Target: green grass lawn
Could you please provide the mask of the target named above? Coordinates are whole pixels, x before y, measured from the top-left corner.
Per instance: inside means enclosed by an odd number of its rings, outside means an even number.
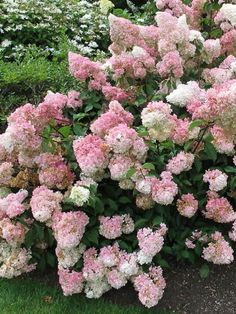
[[[82,295],[74,295],[70,297],[64,297],[60,289],[52,284],[49,284],[45,281],[41,280],[38,278],[18,278],[9,280],[1,279],[0,282],[0,314],[7,314],[15,313],[24,314],[65,314],[81,314],[143,314],[147,313],[152,314],[169,314],[166,312],[146,309],[142,307],[126,306],[115,305],[100,299],[98,300],[91,300]]]

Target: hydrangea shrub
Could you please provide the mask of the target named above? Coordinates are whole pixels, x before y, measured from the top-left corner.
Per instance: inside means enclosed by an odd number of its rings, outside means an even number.
[[[222,1],[195,0],[188,4],[178,0],[157,0],[156,25],[146,26],[137,25],[121,17],[109,16],[111,43],[109,49],[112,56],[98,63],[76,53],[69,53],[69,70],[74,77],[83,82],[84,88],[79,91],[71,91],[66,95],[49,92],[43,101],[36,106],[29,104],[20,107],[9,116],[6,132],[0,135],[0,180],[1,188],[0,211],[0,277],[11,278],[44,266],[58,267],[59,282],[65,295],[84,292],[88,298],[98,298],[111,288],[119,289],[131,280],[142,304],[147,307],[155,306],[162,296],[166,285],[161,267],[169,267],[168,260],[193,263],[201,259],[216,264],[228,264],[233,262],[236,236],[236,214],[235,210],[236,188],[235,124],[236,112],[236,46],[235,27],[236,5]]]

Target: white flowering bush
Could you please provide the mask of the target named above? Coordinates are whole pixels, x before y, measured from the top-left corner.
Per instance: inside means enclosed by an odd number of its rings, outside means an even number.
[[[72,0],[67,1],[63,0],[3,0],[0,4],[0,52],[6,60],[22,57],[30,47],[35,46],[42,52],[50,52],[51,55],[57,55],[60,42],[66,38],[84,55],[92,56],[97,55],[101,50],[101,54],[107,48],[108,42],[108,31],[107,14],[112,5],[106,9],[101,9],[98,1],[90,1],[82,0],[78,1]]]
[[[112,288],[119,289],[131,281],[142,304],[149,308],[156,305],[161,298],[166,284],[161,267],[170,267],[170,261],[195,263],[202,258],[205,262],[200,270],[203,277],[208,273],[210,263],[220,265],[233,263],[236,235],[236,158],[235,153],[236,131],[235,123],[236,113],[236,4],[219,1],[195,0],[188,4],[178,0],[157,0],[156,24],[151,26],[138,25],[121,17],[109,15],[111,45],[109,49],[112,55],[98,62],[73,52],[68,55],[70,73],[80,82],[80,90],[72,90],[65,94],[49,91],[44,99],[37,105],[27,104],[18,108],[9,116],[7,129],[0,137],[0,277],[10,278],[35,269],[43,269],[47,266],[57,267],[60,284],[65,296],[84,292],[88,298],[98,298]]]

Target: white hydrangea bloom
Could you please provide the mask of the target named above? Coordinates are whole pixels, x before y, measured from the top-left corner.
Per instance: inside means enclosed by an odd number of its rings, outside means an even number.
[[[151,263],[151,262],[153,258],[152,256],[149,256],[145,254],[141,249],[137,254],[138,262],[140,265],[147,264]]]
[[[80,207],[81,206],[88,201],[90,196],[90,192],[88,188],[87,187],[79,186],[73,186],[70,194],[69,199],[78,206]]]
[[[176,89],[172,92],[166,97],[167,101],[171,103],[180,107],[184,107],[192,100],[199,99],[199,98],[201,94],[201,90],[198,85],[198,83],[193,81],[190,81],[186,84],[179,84]]]
[[[236,26],[236,5],[232,4],[223,4],[223,5],[220,10],[219,12],[226,18],[228,19],[232,26]]]

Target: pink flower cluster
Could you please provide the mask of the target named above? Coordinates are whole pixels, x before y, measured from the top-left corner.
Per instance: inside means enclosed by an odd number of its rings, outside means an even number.
[[[203,211],[204,216],[209,219],[213,219],[215,221],[219,223],[228,223],[233,221],[236,220],[236,213],[233,208],[231,204],[229,203],[228,199],[224,197],[220,197],[217,193],[213,192],[209,192],[208,195],[208,200],[206,206],[205,211]]]
[[[163,294],[166,284],[164,279],[162,275],[162,269],[159,267],[150,267],[149,269],[149,273],[145,273],[138,276],[134,279],[134,286],[136,291],[137,289],[138,293],[139,299],[142,304],[149,308],[155,306],[159,301],[162,298]]]
[[[175,174],[177,175],[184,171],[189,171],[192,167],[194,160],[194,155],[190,153],[187,153],[182,151],[179,153],[174,157],[170,160],[168,162],[166,167],[167,171],[172,172],[170,173]]]
[[[161,298],[165,287],[165,281],[162,274],[162,269],[159,267],[149,267],[149,273],[144,273],[138,263],[138,257],[136,252],[130,253],[121,250],[116,242],[115,243],[111,246],[102,247],[99,253],[95,248],[88,248],[83,254],[83,266],[81,272],[74,271],[67,268],[60,268],[58,272],[59,276],[59,281],[63,291],[64,295],[70,295],[84,291],[88,298],[98,298],[103,294],[112,288],[118,289],[126,285],[129,279],[134,283],[134,287],[138,291],[140,300],[145,306],[150,307],[156,305]],[[159,236],[163,236],[166,231],[166,227],[163,225],[159,231]]]
[[[201,243],[207,243],[209,239],[208,240],[208,236],[201,231],[197,230],[196,230],[194,231],[193,231],[190,237],[185,240],[185,244],[188,249],[194,249],[196,246],[196,242],[199,241]]]
[[[0,219],[4,218],[5,217],[13,218],[20,215],[26,210],[26,206],[23,202],[26,198],[28,195],[28,191],[26,190],[20,190],[19,192],[15,193],[11,193],[6,196],[7,197],[1,198],[0,199]]]
[[[177,200],[177,209],[179,213],[183,216],[190,218],[193,216],[194,216],[198,209],[198,202],[194,197],[192,194],[188,193],[189,194],[183,194],[180,199]]]
[[[161,173],[161,180],[159,179],[154,179],[152,183],[152,198],[155,202],[159,204],[168,205],[172,203],[174,199],[178,192],[178,188],[177,184],[173,181],[173,178],[170,172],[165,171]]]
[[[111,101],[109,105],[109,110],[96,119],[91,125],[90,128],[92,132],[93,133],[98,136],[103,137],[109,132],[109,130],[116,126],[120,124],[125,124],[129,127],[133,122],[133,115],[127,111],[125,111],[121,104],[117,101]]]
[[[54,192],[46,187],[45,186],[42,186],[38,187],[33,191],[32,196],[30,203],[31,208],[33,216],[36,220],[41,222],[45,222],[49,221],[52,217],[53,213],[61,210],[61,206],[60,204],[63,198],[63,195],[59,192]]]
[[[4,162],[0,164],[0,186],[9,186],[11,181],[13,177],[14,170],[13,165],[11,162]]]
[[[204,175],[203,177],[203,181],[209,183],[209,188],[211,191],[215,191],[217,192],[223,189],[227,186],[227,182],[228,176],[224,173],[221,171],[217,169],[213,170],[207,170]]]
[[[93,178],[102,174],[105,168],[107,167],[109,160],[108,156],[109,152],[109,148],[105,141],[95,135],[87,135],[86,137],[74,141],[73,146],[74,152],[78,163],[83,173],[88,176]]]
[[[99,229],[99,233],[103,236],[108,239],[115,239],[121,236],[123,234],[121,233],[127,234],[132,233],[134,230],[134,223],[132,219],[129,214],[123,214],[125,215],[108,217],[103,216],[99,217],[100,225]]]
[[[66,188],[72,183],[74,179],[74,175],[71,171],[69,167],[65,162],[63,158],[59,155],[54,155],[50,153],[44,153],[37,156],[35,160],[39,168],[39,180],[41,185],[45,185],[49,188],[55,188],[62,189],[62,190]]]
[[[78,246],[82,238],[85,231],[85,228],[89,221],[88,217],[85,213],[80,211],[74,212],[55,212],[52,218],[52,227],[58,246],[62,248],[70,248]]]
[[[161,224],[159,229],[155,231],[154,231],[150,228],[144,228],[139,230],[137,234],[138,243],[140,250],[138,253],[138,260],[141,265],[150,263],[155,255],[160,252],[163,246],[164,242],[164,236],[167,232],[167,228],[165,224]]]
[[[215,264],[229,264],[234,261],[233,250],[229,244],[224,238],[220,232],[215,232],[215,233],[211,235],[211,241],[206,248],[203,249],[203,253],[202,257],[209,262],[211,262]]]
[[[170,105],[166,103],[162,102],[151,102],[142,110],[141,115],[142,122],[143,126],[147,128],[149,133],[150,137],[159,141],[164,141],[169,137],[172,132],[174,128],[174,122],[173,122],[171,114],[172,110]]]

